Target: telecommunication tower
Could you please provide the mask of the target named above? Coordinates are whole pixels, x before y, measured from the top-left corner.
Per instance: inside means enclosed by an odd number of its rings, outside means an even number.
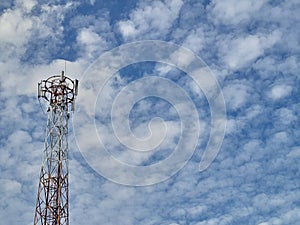
[[[70,112],[74,111],[75,99],[78,93],[78,80],[72,80],[65,75],[63,70],[61,75],[55,75],[38,83],[38,99],[43,98],[48,103],[46,133],[45,139],[43,157],[43,162],[41,167],[34,220],[34,225],[69,225],[68,185],[68,121],[70,116]]]

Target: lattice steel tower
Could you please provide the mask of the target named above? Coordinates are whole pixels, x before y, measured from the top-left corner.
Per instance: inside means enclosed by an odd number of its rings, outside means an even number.
[[[63,71],[61,75],[55,75],[50,77],[46,80],[42,80],[38,85],[38,99],[43,98],[48,105],[47,116],[48,116],[47,123],[43,157],[43,163],[41,168],[34,220],[34,225],[69,225],[68,185],[68,123],[70,112],[74,110],[75,97],[77,96],[78,90],[78,80],[72,80],[64,75]]]

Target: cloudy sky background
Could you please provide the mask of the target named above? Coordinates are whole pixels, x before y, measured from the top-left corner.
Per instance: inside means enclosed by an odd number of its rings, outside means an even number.
[[[0,2],[0,148],[0,224],[32,224],[42,156],[46,117],[41,111],[36,95],[37,82],[64,69],[64,60],[67,60],[67,73],[70,77],[83,80],[85,72],[94,61],[103,53],[125,43],[144,40],[160,40],[172,42],[192,50],[210,67],[219,83],[224,95],[227,111],[227,128],[225,138],[217,158],[206,171],[199,173],[198,167],[209,133],[209,106],[204,96],[188,76],[175,68],[162,64],[142,63],[123,70],[113,76],[106,87],[104,102],[111,102],[122,88],[138,78],[157,75],[169,79],[180,86],[190,95],[198,110],[201,132],[201,136],[194,155],[184,168],[167,181],[146,187],[129,187],[114,183],[102,177],[87,164],[75,141],[86,141],[87,150],[98,144],[89,140],[89,130],[75,137],[71,128],[70,141],[70,224],[173,224],[261,224],[296,224],[300,219],[300,178],[299,165],[300,157],[299,102],[300,4],[297,0],[281,1],[230,0],[216,1],[183,1],[179,0],[161,1],[107,1],[93,0],[71,1],[17,0]],[[155,98],[149,98],[137,103],[132,109],[129,122],[135,134],[141,137],[147,136],[147,127],[151,118],[160,116],[171,129],[157,154],[134,156],[125,154],[111,132],[99,132],[107,146],[111,146],[111,153],[123,161],[137,165],[153,163],[167,157],[175,146],[180,134],[180,119],[173,106],[166,101]],[[102,80],[98,77],[90,76],[86,83],[81,85],[78,102],[79,109],[88,116],[96,103],[88,99],[99,92],[88,85]],[[104,116],[95,119],[100,130],[110,120]],[[136,89],[136,95],[143,94],[141,89]],[[84,124],[84,116],[78,119]],[[153,129],[161,132],[160,126]]]

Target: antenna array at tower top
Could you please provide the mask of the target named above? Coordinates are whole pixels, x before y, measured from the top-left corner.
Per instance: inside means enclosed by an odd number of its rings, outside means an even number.
[[[64,71],[63,70],[61,75],[54,75],[45,80],[43,80],[39,83],[38,84],[38,98],[42,97],[43,98],[50,103],[50,106],[54,109],[61,107],[66,110],[68,111],[70,105],[71,110],[74,111],[75,107],[75,97],[77,96],[78,92],[78,81],[77,79],[73,80],[64,75]]]

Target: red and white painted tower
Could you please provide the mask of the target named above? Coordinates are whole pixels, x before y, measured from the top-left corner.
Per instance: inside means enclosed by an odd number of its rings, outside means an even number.
[[[69,225],[68,180],[68,121],[70,117],[70,113],[74,111],[75,99],[78,93],[78,80],[72,80],[66,76],[65,76],[63,71],[62,74],[49,77],[49,78],[38,83],[38,98],[43,98],[48,105],[47,114],[48,118],[47,120],[45,142],[44,146],[43,161],[40,174],[34,221],[34,225]]]

